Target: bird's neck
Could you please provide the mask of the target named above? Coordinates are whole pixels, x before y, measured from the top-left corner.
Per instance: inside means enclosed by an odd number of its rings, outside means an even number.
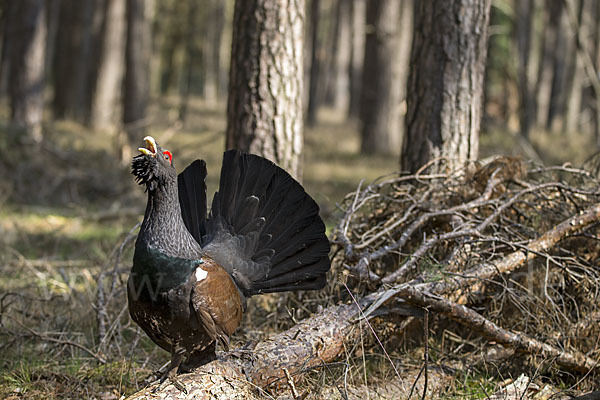
[[[137,245],[149,245],[162,251],[168,255],[179,257],[196,257],[200,250],[200,246],[191,235],[185,226],[182,218],[178,195],[177,182],[162,185],[154,190],[148,192],[148,200],[143,223],[141,227]]]

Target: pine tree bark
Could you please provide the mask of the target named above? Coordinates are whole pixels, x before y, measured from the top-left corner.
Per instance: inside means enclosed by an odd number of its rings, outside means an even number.
[[[153,5],[151,1],[143,0],[127,0],[126,9],[127,28],[126,41],[126,60],[124,80],[123,109],[123,121],[129,143],[136,143],[144,137],[147,125],[147,108],[149,100],[149,89],[150,81],[149,70],[151,51],[151,15]]]
[[[273,161],[299,179],[301,175],[301,158],[303,143],[303,118],[302,114],[303,68],[304,0],[237,0],[235,4],[227,116],[226,147],[239,149],[263,156]]]
[[[362,85],[362,75],[364,59],[365,41],[366,13],[366,0],[355,0],[350,2],[351,6],[352,20],[352,37],[351,60],[350,83],[350,90],[349,117],[359,117],[360,109],[360,100]]]
[[[119,105],[121,98],[121,87],[124,73],[125,41],[126,33],[125,16],[126,10],[124,0],[107,0],[104,12],[103,25],[101,29],[102,42],[99,60],[98,72],[93,93],[90,121],[92,128],[102,130],[115,130],[118,119]]]
[[[18,129],[24,129],[28,136],[38,143],[42,138],[42,120],[44,104],[45,68],[46,35],[45,0],[21,0],[8,3],[7,36],[6,42],[10,44],[9,53],[9,73],[8,77],[11,114],[11,123]]]
[[[453,0],[440,2],[418,1],[416,7],[411,62],[408,84],[406,131],[403,142],[401,160],[402,169],[413,173],[429,162],[431,172],[455,170],[478,156],[478,138],[481,120],[483,96],[483,83],[487,46],[487,39],[491,0]]]
[[[361,101],[361,152],[365,154],[392,154],[400,149],[400,90],[397,54],[399,49],[399,34],[400,2],[393,0],[372,0],[367,2],[367,24],[369,28],[366,36],[363,69],[363,75]]]

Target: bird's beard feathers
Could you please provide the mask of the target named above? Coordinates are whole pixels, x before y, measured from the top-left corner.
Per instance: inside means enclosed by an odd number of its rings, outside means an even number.
[[[146,184],[146,190],[154,191],[162,183],[164,183],[165,177],[158,173],[158,169],[159,167],[156,158],[141,154],[133,158],[131,172],[139,185]]]

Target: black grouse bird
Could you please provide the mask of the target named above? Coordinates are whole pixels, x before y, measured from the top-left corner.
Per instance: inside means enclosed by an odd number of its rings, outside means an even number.
[[[140,184],[146,184],[148,200],[143,222],[135,246],[133,265],[128,284],[128,299],[130,315],[155,343],[171,353],[171,363],[160,382],[168,377],[180,389],[185,390],[175,378],[176,370],[188,370],[214,359],[216,340],[227,350],[230,336],[240,324],[247,297],[262,293],[324,288],[330,264],[328,254],[330,247],[317,204],[289,174],[267,159],[233,150],[224,153],[219,190],[215,193],[209,216],[207,210],[205,178],[207,174],[205,161],[196,160],[177,176],[171,153],[161,148],[152,137],[145,137],[146,148],[139,148],[141,153],[132,160],[132,173]]]

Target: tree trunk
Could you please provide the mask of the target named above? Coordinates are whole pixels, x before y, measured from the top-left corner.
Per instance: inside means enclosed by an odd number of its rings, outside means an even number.
[[[204,58],[204,75],[205,79],[204,92],[204,97],[208,100],[213,101],[217,101],[220,97],[222,93],[221,85],[223,80],[221,76],[222,75],[221,50],[222,39],[225,22],[225,3],[221,0],[210,0],[208,8],[204,11],[208,14],[204,19],[207,33],[203,52],[206,56]]]
[[[478,138],[481,119],[483,92],[483,83],[486,55],[489,17],[491,0],[453,0],[441,2],[420,1],[416,3],[411,63],[408,84],[406,131],[403,142],[401,161],[402,169],[413,173],[429,162],[431,172],[455,170],[478,156]]]
[[[199,19],[199,12],[196,0],[188,1],[187,20],[185,43],[185,58],[180,87],[180,91],[179,120],[183,122],[187,116],[188,104],[194,80],[202,89],[206,89],[205,84],[208,64],[204,62],[209,57],[205,57],[203,51],[209,46],[204,46],[204,50],[199,43],[198,38],[206,37],[206,26],[207,18]],[[205,70],[201,67],[204,63]]]
[[[557,118],[563,115],[565,106],[564,94],[566,90],[565,86],[567,59],[565,55],[570,53],[570,49],[567,33],[569,30],[567,18],[564,5],[562,0],[550,0],[556,4],[552,5],[557,8],[558,18],[556,44],[553,50],[553,70],[552,85],[548,110],[548,117],[546,121],[546,130],[556,130]]]
[[[534,6],[534,0],[515,0],[514,5],[516,13],[516,27],[515,31],[518,53],[518,84],[520,104],[519,109],[520,132],[523,137],[528,138],[535,116],[535,100],[529,77],[530,59],[532,45]]]
[[[301,178],[301,159],[303,140],[302,98],[303,88],[303,63],[304,1],[280,0],[237,0],[235,5],[227,116],[226,148],[236,148],[269,158],[297,178]]]
[[[54,85],[53,110],[55,118],[74,118],[80,121],[85,121],[89,113],[89,107],[91,103],[89,90],[91,86],[89,82],[91,76],[90,72],[94,67],[92,60],[93,51],[95,47],[95,36],[93,20],[96,3],[92,0],[83,0],[75,2],[61,1],[58,29],[56,35],[56,45],[53,64],[53,81]]]
[[[400,91],[398,67],[399,63],[397,59],[399,44],[400,1],[392,0],[373,0],[367,2],[367,22],[368,28],[365,45],[361,102],[361,119],[362,123],[361,134],[361,152],[365,154],[388,154],[397,152],[400,147]]]
[[[320,0],[311,0],[310,15],[311,49],[311,53],[308,100],[306,114],[306,122],[308,126],[314,126],[316,122],[317,111],[318,107],[318,92],[320,76],[319,42],[319,36],[318,32],[319,28],[320,4]]]
[[[351,53],[352,49],[352,39],[351,32],[352,28],[351,9],[349,2],[341,0],[337,2],[336,16],[337,22],[337,32],[336,36],[337,44],[337,51],[334,55],[335,66],[334,67],[335,73],[333,77],[333,105],[336,110],[344,112],[344,116],[348,114],[350,91],[350,85],[349,81]]]
[[[43,99],[45,76],[45,67],[46,35],[45,0],[22,0],[8,3],[8,16],[7,43],[10,42],[9,67],[9,83],[11,118],[11,122],[16,128],[25,130],[30,138],[38,142],[42,139],[42,122],[44,103]]]
[[[413,34],[414,4],[414,0],[403,0],[402,4],[400,25],[398,58],[396,57],[399,89],[399,102],[397,112],[399,116],[398,121],[398,146],[394,148],[399,150],[404,133],[406,110],[407,82],[410,64],[410,59]]]
[[[126,45],[126,60],[124,80],[123,109],[123,121],[129,143],[137,143],[144,137],[148,123],[146,120],[147,116],[147,108],[149,100],[149,89],[150,81],[149,70],[151,51],[151,22],[152,2],[144,0],[127,0],[126,11],[127,24]],[[121,145],[127,145],[126,141]]]
[[[349,117],[358,117],[360,112],[360,100],[362,85],[362,75],[364,58],[365,42],[366,12],[366,0],[355,0],[350,2],[352,17],[352,37],[350,83],[350,90]]]
[[[105,11],[102,31],[102,48],[99,59],[98,73],[93,94],[90,120],[92,128],[102,130],[114,130],[118,117],[119,105],[121,97],[121,89],[124,70],[125,50],[124,46],[126,34],[125,15],[126,11],[125,2],[121,0],[106,0]]]
[[[569,63],[566,82],[565,109],[562,132],[568,135],[572,135],[578,131],[579,116],[581,110],[583,83],[583,64],[582,59],[578,54],[576,34],[573,28],[569,26],[568,30],[569,34],[569,41],[572,42],[570,48],[570,54],[568,57]],[[577,26],[585,31],[587,27],[582,23],[582,15],[584,7],[584,0],[579,0],[572,3],[576,10]],[[582,36],[587,38],[587,32],[583,32]]]
[[[536,95],[536,114],[537,126],[545,128],[549,113],[554,67],[553,59],[557,44],[558,32],[562,7],[562,0],[546,0],[544,10],[545,15],[543,29],[540,61],[538,71],[535,91]]]

